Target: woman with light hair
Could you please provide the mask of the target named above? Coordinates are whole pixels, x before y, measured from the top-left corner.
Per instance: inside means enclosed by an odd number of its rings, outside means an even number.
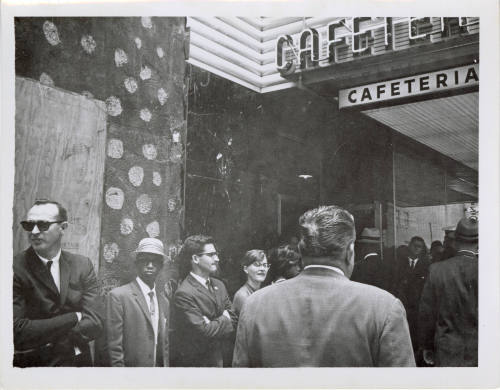
[[[263,281],[265,280],[269,266],[266,255],[263,250],[255,249],[246,252],[246,253],[241,261],[243,271],[247,276],[247,281],[236,293],[234,297],[232,309],[238,315],[240,313],[244,303],[250,295],[261,287]]]

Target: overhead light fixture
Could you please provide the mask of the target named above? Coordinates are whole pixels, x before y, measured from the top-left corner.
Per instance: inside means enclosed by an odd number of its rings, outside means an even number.
[[[298,177],[305,180],[310,179],[314,176],[306,174],[300,174],[302,175],[298,175]]]

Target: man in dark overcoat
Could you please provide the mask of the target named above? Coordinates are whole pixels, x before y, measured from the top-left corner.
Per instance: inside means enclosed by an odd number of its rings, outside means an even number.
[[[444,367],[478,366],[478,224],[476,218],[464,218],[459,221],[455,233],[455,245],[457,252],[455,256],[446,260],[431,265],[429,276],[425,284],[421,298],[419,314],[419,339],[424,359],[427,364]]]

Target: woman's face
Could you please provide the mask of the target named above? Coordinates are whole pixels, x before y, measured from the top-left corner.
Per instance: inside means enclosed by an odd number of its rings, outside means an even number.
[[[246,273],[249,280],[254,282],[261,283],[265,280],[268,270],[269,265],[266,257],[261,261],[257,261],[249,265],[244,267],[244,272]]]

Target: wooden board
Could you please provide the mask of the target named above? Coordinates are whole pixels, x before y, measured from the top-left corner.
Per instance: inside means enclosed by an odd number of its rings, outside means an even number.
[[[69,226],[63,240],[63,249],[90,257],[97,271],[99,257],[100,229],[103,189],[106,132],[106,119],[105,106],[103,102],[43,85],[33,80],[16,77],[16,109],[14,213],[14,254],[29,247],[27,235],[18,224],[23,219],[36,198],[47,198],[59,201],[68,209]]]

